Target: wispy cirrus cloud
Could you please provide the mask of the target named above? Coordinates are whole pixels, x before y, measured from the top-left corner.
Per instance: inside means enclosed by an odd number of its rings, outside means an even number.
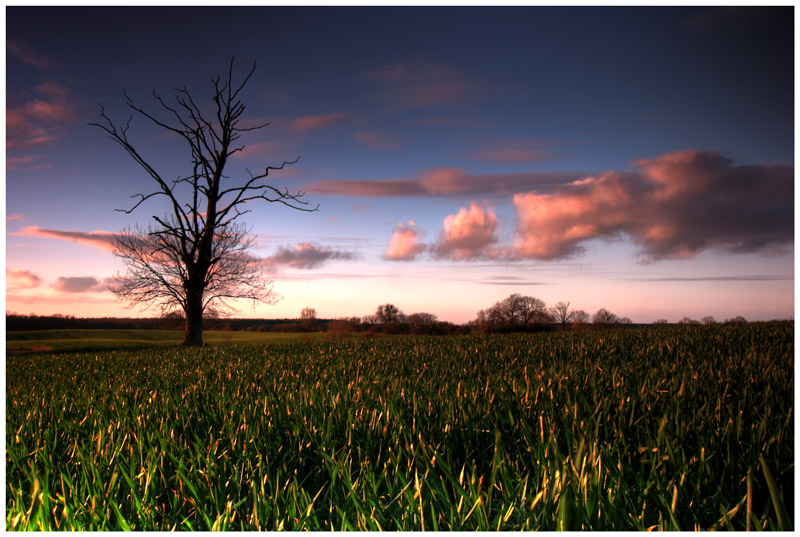
[[[45,71],[52,69],[55,65],[55,61],[49,57],[39,52],[33,47],[27,43],[19,39],[6,39],[6,49],[10,56],[29,65],[35,67],[40,70]]]
[[[284,267],[288,267],[296,269],[315,269],[321,267],[328,261],[341,260],[352,260],[356,258],[356,254],[350,251],[336,250],[332,248],[321,246],[307,242],[303,242],[290,247],[281,247],[278,252],[271,256],[263,258],[261,261],[266,268],[272,270]]]
[[[344,180],[332,179],[315,181],[304,186],[305,192],[321,195],[362,197],[397,197],[471,195],[511,195],[522,190],[534,189],[550,190],[586,176],[586,172],[527,172],[471,175],[459,168],[436,168],[420,172],[417,176],[405,178],[369,180]]]
[[[361,131],[354,134],[357,141],[366,146],[378,150],[389,150],[398,148],[400,145],[400,138],[397,134],[389,132],[377,132]]]
[[[46,82],[35,87],[33,91],[22,94],[9,94],[7,98],[6,121],[6,146],[9,151],[29,149],[41,146],[57,139],[63,135],[65,127],[77,121],[79,117],[78,110],[82,105],[65,86],[55,82]]]
[[[484,143],[482,147],[470,151],[468,155],[478,160],[489,162],[504,163],[529,163],[555,159],[559,156],[552,151],[553,142],[539,139],[492,139]]]
[[[33,272],[26,270],[11,269],[7,268],[6,271],[6,289],[16,291],[14,290],[32,289],[40,286],[42,282],[41,278]]]
[[[463,72],[449,65],[425,60],[420,60],[396,64],[375,69],[367,73],[366,77],[382,86],[381,95],[396,110],[407,110],[430,107],[445,104],[472,102],[486,97],[488,93],[484,85],[471,79]]]
[[[716,275],[714,276],[697,276],[693,277],[671,276],[639,277],[626,278],[633,281],[658,282],[748,282],[779,281],[794,280],[794,275]]]
[[[6,215],[6,221],[9,222],[17,222],[26,223],[30,220],[29,219],[23,215],[14,213],[16,214],[14,214]]]
[[[548,195],[534,191],[516,194],[512,200],[519,220],[514,251],[517,257],[544,260],[565,258],[581,251],[587,240],[627,235],[640,247],[643,262],[672,258],[690,258],[709,248],[740,253],[762,252],[792,243],[794,237],[793,168],[784,165],[768,164],[736,166],[732,161],[715,152],[689,150],[670,153],[653,158],[636,160],[637,171],[622,173],[612,171],[573,182]]]
[[[327,127],[345,122],[351,119],[353,115],[346,113],[327,113],[329,114],[310,115],[297,118],[288,122],[288,130],[295,133],[302,133]]]
[[[19,231],[10,234],[20,236],[50,238],[54,239],[67,240],[78,243],[92,246],[104,251],[114,251],[117,234],[105,231],[96,231],[86,232],[70,230],[46,229],[35,226],[26,226]]]
[[[51,163],[41,163],[43,155],[27,155],[29,156],[17,157],[6,157],[6,167],[7,171],[13,171],[22,169],[33,170],[51,169],[55,166]]]

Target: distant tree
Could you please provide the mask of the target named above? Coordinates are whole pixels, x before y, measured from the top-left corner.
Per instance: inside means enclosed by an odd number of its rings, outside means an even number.
[[[562,325],[565,330],[567,326],[573,319],[575,313],[569,310],[569,302],[560,302],[549,309],[554,321]]]
[[[593,324],[605,327],[611,326],[619,322],[619,318],[614,314],[604,308],[602,308],[596,312],[592,318]]]
[[[659,325],[664,325],[669,324],[669,321],[667,319],[662,318],[660,319],[654,320],[652,324]]]
[[[477,317],[475,323],[478,328],[485,332],[490,332],[502,330],[506,328],[506,320],[504,315],[500,308],[493,307],[486,310],[481,310],[477,313]]]
[[[591,318],[590,314],[584,310],[574,310],[572,313],[572,321],[574,325],[581,325],[588,324]]]
[[[618,324],[623,325],[629,325],[633,324],[633,321],[628,317],[622,317],[618,318]]]
[[[375,314],[378,324],[395,324],[405,322],[406,318],[402,311],[392,304],[386,304],[378,307]]]
[[[310,307],[306,307],[301,310],[300,317],[300,329],[303,331],[315,331],[319,329],[319,323],[317,320],[317,313],[315,309]]]
[[[279,166],[268,166],[236,182],[231,178],[227,165],[231,157],[245,148],[238,140],[243,133],[259,129],[268,124],[249,126],[240,123],[245,107],[239,96],[255,71],[256,65],[238,82],[234,79],[232,59],[226,78],[214,77],[210,106],[198,104],[186,88],[178,88],[174,104],[168,104],[156,91],[153,96],[160,107],[160,113],[149,112],[137,105],[125,94],[127,105],[135,115],[144,118],[186,144],[188,165],[185,173],[177,178],[167,177],[157,170],[134,145],[128,137],[130,122],[115,124],[100,106],[100,122],[93,123],[124,149],[155,183],[152,191],[137,194],[133,206],[123,212],[130,213],[151,198],[163,198],[170,212],[164,216],[153,216],[154,226],[120,233],[115,251],[129,271],[110,288],[118,297],[133,304],[158,307],[164,312],[180,309],[185,313],[184,345],[203,345],[203,315],[212,309],[232,311],[230,300],[243,299],[272,303],[271,282],[265,280],[258,262],[248,251],[252,245],[245,226],[238,218],[250,211],[246,206],[251,202],[279,203],[297,210],[312,211],[302,199],[303,192],[293,194],[266,184],[268,173],[298,161],[284,162]]]
[[[684,317],[678,321],[678,324],[685,325],[693,325],[700,324],[700,322],[687,316]]]
[[[490,309],[478,311],[476,323],[484,331],[502,331],[527,330],[551,322],[545,303],[537,298],[513,294],[502,301],[496,303]]]
[[[726,319],[725,323],[728,324],[748,323],[747,319],[741,316],[737,316],[730,319]]]
[[[361,322],[360,324],[369,325],[374,325],[379,323],[380,322],[377,315],[371,314],[370,315],[366,315],[362,317]]]
[[[717,324],[717,322],[713,316],[706,316],[701,319],[702,324],[707,325],[712,325]]]
[[[437,322],[437,317],[435,314],[427,313],[414,313],[409,315],[408,315],[406,319],[409,324],[415,326],[420,326],[433,324]]]

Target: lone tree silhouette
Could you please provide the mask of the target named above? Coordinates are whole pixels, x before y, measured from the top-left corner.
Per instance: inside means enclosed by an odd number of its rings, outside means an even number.
[[[153,95],[166,119],[162,119],[138,106],[124,93],[128,106],[134,113],[124,125],[113,123],[100,104],[100,122],[90,124],[102,129],[146,171],[155,183],[153,191],[132,196],[138,199],[131,208],[121,211],[130,214],[150,198],[165,197],[172,211],[163,217],[153,216],[154,223],[145,229],[127,230],[118,235],[114,252],[125,264],[129,272],[110,287],[117,296],[133,304],[158,307],[164,312],[182,309],[185,314],[185,346],[203,345],[203,313],[233,311],[229,299],[244,299],[274,303],[271,293],[272,282],[264,279],[258,259],[247,253],[252,244],[245,225],[237,219],[251,211],[243,206],[250,202],[263,201],[282,204],[300,211],[316,211],[318,206],[310,209],[302,191],[292,194],[269,185],[264,181],[271,170],[279,170],[300,160],[284,161],[280,166],[267,166],[259,173],[247,172],[249,176],[235,182],[223,172],[230,157],[244,148],[238,141],[242,133],[264,128],[268,123],[250,127],[238,126],[245,107],[239,96],[256,69],[256,62],[239,83],[234,82],[232,58],[226,79],[213,78],[212,111],[197,105],[187,88],[175,88],[175,104],[169,104],[154,90]],[[134,146],[127,136],[133,115],[142,116],[158,126],[181,137],[188,146],[188,174],[176,179],[167,179],[156,170]]]

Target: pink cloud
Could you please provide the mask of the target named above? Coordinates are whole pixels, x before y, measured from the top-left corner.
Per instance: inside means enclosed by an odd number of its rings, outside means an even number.
[[[7,99],[6,121],[7,137],[6,142],[7,150],[16,150],[39,146],[54,140],[61,136],[66,126],[77,121],[78,117],[77,109],[80,105],[72,96],[69,90],[57,83],[49,82],[37,86],[32,95],[22,98],[18,95],[10,95]]]
[[[384,254],[385,259],[397,261],[412,261],[427,248],[425,245],[418,242],[421,233],[415,222],[412,219],[408,224],[398,223],[392,233],[388,247]]]
[[[70,293],[102,292],[107,290],[107,285],[94,277],[88,276],[86,277],[59,277],[52,286],[56,291]]]
[[[312,194],[361,197],[447,196],[452,195],[486,195],[509,194],[526,189],[548,189],[569,183],[586,174],[579,172],[529,172],[497,174],[470,175],[460,169],[452,168],[435,168],[422,171],[414,177],[372,180],[322,180],[313,182],[304,186],[304,190]]]
[[[478,100],[484,95],[478,84],[470,79],[463,73],[448,65],[427,61],[418,61],[388,66],[373,70],[366,76],[384,86],[383,95],[396,109],[405,110],[428,107],[437,105]]]
[[[280,89],[273,88],[265,91],[263,95],[266,100],[271,103],[281,103],[288,102],[291,98],[288,92]]]
[[[50,70],[54,65],[53,60],[46,56],[39,53],[34,50],[26,43],[18,39],[6,39],[6,50],[12,56],[23,62],[33,66],[41,70]]]
[[[51,163],[38,163],[42,160],[42,155],[29,155],[31,156],[17,157],[6,157],[6,165],[7,171],[12,171],[24,169],[29,170],[34,170],[51,169],[55,166]]]
[[[312,269],[319,268],[328,261],[335,260],[350,260],[355,259],[355,254],[351,252],[336,250],[304,242],[297,244],[292,247],[281,247],[278,252],[272,256],[264,258],[262,262],[267,268],[274,269],[285,266],[297,269]]]
[[[17,270],[6,268],[6,284],[7,290],[18,290],[35,288],[41,285],[41,279],[38,275],[26,270]]]
[[[566,257],[579,251],[581,241],[598,236],[610,236],[624,229],[631,217],[626,210],[633,206],[632,188],[625,177],[613,171],[600,176],[576,181],[552,194],[540,194],[535,191],[513,195],[513,202],[518,218],[518,233],[515,247],[517,255],[524,258],[551,259]]]
[[[449,215],[445,218],[442,231],[434,250],[437,256],[457,260],[468,260],[480,258],[497,257],[501,250],[491,247],[498,242],[497,232],[497,220],[495,215],[491,210],[481,207],[473,202],[469,208],[462,207],[456,215]]]
[[[305,116],[291,120],[288,127],[291,132],[301,133],[322,128],[341,123],[350,119],[352,116],[346,113],[331,113],[327,114]]]
[[[110,232],[102,231],[83,232],[79,231],[48,229],[44,229],[37,226],[25,226],[21,231],[12,234],[21,236],[51,238],[71,241],[92,246],[104,251],[113,251],[115,246],[116,238],[116,234]]]
[[[581,250],[584,243],[592,239],[627,235],[640,246],[643,262],[671,258],[690,258],[707,249],[741,252],[766,251],[793,241],[793,168],[784,165],[768,164],[739,166],[715,152],[689,150],[670,153],[653,158],[635,160],[638,170],[628,173],[609,172],[573,182],[548,195],[534,191],[514,195],[513,201],[518,217],[518,230],[514,250],[517,258],[556,259],[570,256]]]
[[[557,157],[549,149],[552,144],[546,141],[535,139],[511,139],[507,140],[498,140],[490,142],[487,147],[475,150],[469,153],[474,157],[480,160],[491,162],[510,163],[521,163],[538,162],[552,159]]]
[[[233,154],[233,158],[251,160],[257,160],[265,163],[276,161],[285,158],[288,152],[285,143],[273,141],[264,142],[246,145],[242,150]]]
[[[355,138],[362,144],[377,150],[388,150],[397,148],[399,145],[399,140],[398,136],[392,133],[380,132],[355,132]]]

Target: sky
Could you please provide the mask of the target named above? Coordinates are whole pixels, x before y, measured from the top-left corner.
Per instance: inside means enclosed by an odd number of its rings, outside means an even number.
[[[234,78],[258,65],[243,93],[246,125],[270,124],[241,138],[245,148],[225,167],[232,184],[241,184],[248,171],[301,158],[270,178],[272,186],[302,192],[316,212],[299,212],[278,204],[252,203],[244,217],[276,304],[237,303],[240,318],[297,318],[304,307],[314,307],[321,318],[363,316],[390,302],[406,313],[427,312],[460,324],[513,293],[537,297],[551,306],[561,301],[592,314],[602,307],[640,323],[712,316],[720,321],[740,315],[750,320],[785,319],[794,316],[794,6],[776,7],[50,7],[6,7],[6,311],[24,314],[139,317],[159,314],[118,301],[107,285],[126,268],[111,252],[115,233],[146,225],[169,209],[150,199],[128,215],[137,195],[154,190],[152,178],[96,126],[101,107],[119,125],[131,118],[123,91],[141,108],[162,115],[154,90],[171,103],[177,88],[187,88],[202,107],[211,102],[212,78],[226,73],[234,56]],[[144,157],[165,176],[176,177],[189,171],[190,160],[180,140],[133,113],[128,136]]]

